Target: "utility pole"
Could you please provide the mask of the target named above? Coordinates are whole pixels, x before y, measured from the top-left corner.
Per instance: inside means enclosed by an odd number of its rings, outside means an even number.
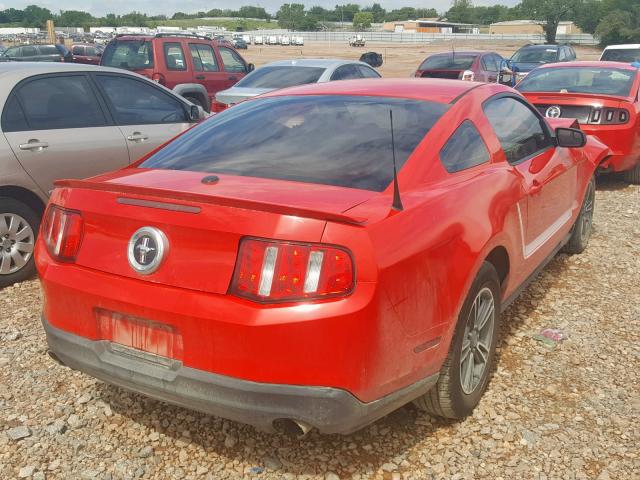
[[[49,43],[54,44],[56,43],[54,24],[53,20],[47,20],[46,22],[47,34]]]

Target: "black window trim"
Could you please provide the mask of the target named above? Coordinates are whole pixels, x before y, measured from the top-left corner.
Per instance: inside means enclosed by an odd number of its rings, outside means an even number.
[[[92,128],[99,128],[113,125],[111,116],[101,98],[101,97],[88,73],[83,71],[60,72],[34,75],[23,79],[14,86],[8,96],[4,104],[0,123],[3,132],[43,131],[69,129]],[[69,77],[70,76],[80,76],[86,79],[90,89],[93,93],[95,99],[104,118],[104,124],[95,126],[65,127],[58,127],[42,129],[43,128],[32,128],[29,118],[18,94],[19,89],[31,82],[45,78]],[[4,127],[6,106],[13,96],[15,97],[22,110],[28,129],[24,130],[5,130]]]
[[[184,72],[188,70],[187,62],[182,43],[175,41],[167,41],[163,43],[163,58],[166,68],[170,71]],[[170,68],[167,62],[167,47],[170,45],[177,45],[180,49],[182,55],[183,63],[184,64],[183,68]]]
[[[152,82],[137,78],[132,75],[123,74],[114,72],[91,72],[90,75],[102,99],[108,110],[113,125],[119,126],[142,125],[157,125],[181,123],[193,123],[189,118],[189,106],[179,98],[168,93],[162,88]],[[138,82],[156,90],[165,96],[178,102],[181,106],[185,115],[185,122],[177,122],[173,121],[160,123],[156,122],[152,122],[120,123],[116,121],[115,111],[115,107],[110,100],[97,78],[99,76],[105,76],[125,78],[134,81]]]
[[[455,175],[462,172],[467,172],[472,169],[489,165],[493,162],[493,157],[485,139],[473,120],[470,118],[465,118],[460,122],[449,136],[440,149],[438,153],[438,158],[444,170],[450,175]],[[469,123],[477,133],[485,148],[487,153],[487,161],[457,170],[449,171],[442,160],[442,151],[457,132],[465,123]]]
[[[541,113],[534,108],[523,98],[508,92],[500,92],[486,99],[482,103],[482,111],[493,133],[499,141],[499,138],[493,127],[493,126],[484,112],[485,105],[495,100],[503,98],[510,98],[519,102],[531,111],[538,119],[550,143],[549,145],[515,162],[509,162],[506,158],[506,154],[500,141],[499,144],[505,158],[506,163],[512,166],[516,166],[534,158],[557,146],[555,135]]]
[[[357,67],[358,71],[360,68],[367,69],[374,72],[375,73],[377,78],[381,78],[380,74],[376,69],[369,65],[367,64],[355,63],[353,64]],[[362,76],[362,78],[375,78],[373,77],[366,77]]]

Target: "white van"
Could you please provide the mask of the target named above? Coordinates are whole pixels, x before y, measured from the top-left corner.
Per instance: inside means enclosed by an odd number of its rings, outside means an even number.
[[[621,44],[619,45],[611,45],[605,48],[600,58],[600,61],[614,61],[627,63],[640,62],[640,44]]]
[[[259,35],[256,35],[253,41],[254,45],[262,45],[264,42],[263,36]]]

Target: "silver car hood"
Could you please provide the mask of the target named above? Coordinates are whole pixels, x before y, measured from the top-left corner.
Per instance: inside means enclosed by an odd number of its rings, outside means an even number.
[[[228,105],[232,105],[253,97],[275,90],[270,88],[251,88],[233,87],[215,94],[216,101]]]

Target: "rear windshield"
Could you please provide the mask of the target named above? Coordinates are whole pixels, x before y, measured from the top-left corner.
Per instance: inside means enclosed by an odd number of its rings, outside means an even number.
[[[527,48],[516,51],[511,58],[512,61],[518,63],[539,63],[541,64],[555,62],[558,56],[558,50],[554,48]]]
[[[108,44],[104,52],[101,63],[103,66],[107,66],[132,70],[145,69],[153,67],[153,50],[151,42],[143,40],[118,40]]]
[[[629,63],[640,61],[640,48],[636,48],[634,49],[606,49],[603,53],[601,59],[603,61],[615,61]]]
[[[419,143],[448,108],[445,104],[404,99],[360,96],[293,96],[258,99],[239,104],[211,118],[178,138],[143,162],[139,167],[196,171],[305,182],[378,191],[383,191],[393,180],[393,167],[389,111],[393,112],[397,167],[401,167]]]
[[[271,88],[276,89],[317,82],[325,70],[324,68],[316,67],[286,66],[266,66],[256,70],[244,78],[236,84],[237,87],[250,88]]]
[[[534,70],[517,85],[518,90],[524,92],[552,92],[587,93],[620,96],[628,96],[637,72],[622,69],[604,68],[568,67],[566,68],[544,68]]]
[[[438,55],[429,57],[420,65],[420,70],[434,70],[438,69],[457,70],[465,70],[470,68],[478,55],[456,54],[453,53],[449,55]]]

